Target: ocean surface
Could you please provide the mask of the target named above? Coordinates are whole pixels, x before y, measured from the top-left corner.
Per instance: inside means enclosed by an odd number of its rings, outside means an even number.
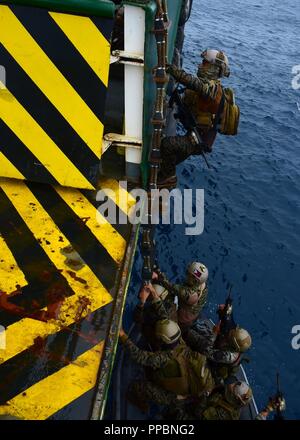
[[[194,260],[203,261],[210,270],[209,297],[206,314],[215,319],[216,305],[224,301],[229,284],[233,284],[234,310],[236,321],[252,333],[253,346],[249,355],[251,362],[245,366],[260,410],[276,389],[276,371],[280,373],[282,386],[287,402],[286,419],[300,419],[300,350],[293,350],[291,343],[293,325],[300,325],[300,113],[296,105],[300,100],[300,91],[292,88],[292,67],[300,64],[300,3],[295,0],[280,2],[276,0],[194,0],[193,11],[187,26],[184,50],[184,68],[191,73],[196,72],[202,50],[206,48],[222,49],[229,55],[232,75],[223,84],[234,88],[241,111],[240,133],[237,137],[218,136],[213,152],[208,158],[212,168],[208,170],[200,157],[192,157],[177,169],[181,188],[205,188],[205,231],[199,236],[184,236],[185,225],[158,226],[156,235],[158,260],[161,268],[174,281],[183,280],[187,265]],[[138,251],[127,303],[127,320],[135,303],[141,280],[141,257]]]

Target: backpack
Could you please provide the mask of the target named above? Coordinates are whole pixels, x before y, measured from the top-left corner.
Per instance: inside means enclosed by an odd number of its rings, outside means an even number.
[[[240,110],[238,105],[236,105],[234,91],[230,88],[223,88],[223,107],[219,123],[219,127],[218,132],[224,135],[235,135],[238,133],[238,129],[240,116]]]

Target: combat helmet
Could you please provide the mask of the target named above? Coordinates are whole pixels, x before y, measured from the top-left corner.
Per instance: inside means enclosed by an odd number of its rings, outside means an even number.
[[[164,319],[158,321],[155,326],[155,333],[156,337],[163,341],[166,344],[172,344],[178,341],[181,336],[181,331],[177,323],[174,321],[168,319]]]
[[[237,328],[233,329],[229,332],[229,338],[230,344],[234,350],[238,351],[238,352],[242,353],[246,351],[250,348],[252,343],[252,339],[248,331],[240,327],[235,327]]]
[[[209,273],[207,268],[203,263],[197,262],[192,262],[188,267],[187,272],[188,278],[194,282],[198,283],[200,285],[206,282],[208,278]]]
[[[244,406],[248,404],[251,400],[253,395],[252,391],[250,387],[246,382],[241,381],[237,381],[231,384],[230,384],[225,387],[225,396],[228,401],[233,403],[237,403],[242,406]]]
[[[219,51],[214,49],[207,49],[201,53],[201,57],[207,62],[211,64],[216,65],[221,68],[220,69],[220,77],[224,77],[222,76],[229,77],[230,75],[230,70],[228,57],[226,55],[223,51]]]

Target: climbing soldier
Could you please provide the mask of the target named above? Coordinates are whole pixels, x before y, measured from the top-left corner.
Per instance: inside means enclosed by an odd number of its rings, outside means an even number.
[[[189,74],[173,65],[168,66],[167,70],[181,85],[182,83],[186,88],[183,100],[183,105],[191,115],[188,119],[189,123],[182,122],[188,133],[184,136],[176,136],[164,138],[161,144],[161,153],[162,161],[159,176],[159,183],[160,187],[171,187],[176,186],[176,165],[182,162],[192,155],[198,155],[211,152],[218,131],[219,132],[226,135],[236,135],[239,122],[239,108],[235,103],[234,93],[232,89],[222,87],[220,79],[223,77],[229,77],[230,73],[228,58],[222,51],[214,50],[205,50],[201,55],[203,62],[199,65],[197,76]],[[182,113],[179,108],[178,116]],[[186,114],[184,117],[186,121]]]
[[[188,266],[186,280],[182,285],[171,283],[163,273],[158,270],[153,274],[158,283],[164,286],[168,291],[171,298],[178,297],[178,310],[177,315],[178,323],[182,329],[189,327],[196,321],[206,303],[208,292],[207,284],[208,276],[208,270],[206,266],[199,262],[193,262]]]
[[[147,405],[149,401],[162,405],[167,405],[174,404],[191,396],[200,397],[210,393],[214,387],[214,382],[210,371],[206,364],[206,359],[203,355],[193,352],[184,342],[181,337],[181,332],[179,326],[173,321],[166,319],[157,322],[155,326],[155,333],[157,338],[161,340],[161,351],[153,352],[141,350],[131,341],[122,329],[120,333],[120,339],[124,345],[125,349],[129,351],[131,358],[141,365],[150,369],[150,379],[133,383],[128,393],[128,398],[146,412],[147,410]]]

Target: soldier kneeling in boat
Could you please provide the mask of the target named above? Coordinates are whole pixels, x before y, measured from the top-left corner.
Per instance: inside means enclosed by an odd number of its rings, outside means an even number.
[[[181,406],[177,405],[176,407],[167,409],[164,414],[166,419],[187,420],[240,420],[242,409],[248,405],[252,398],[252,390],[247,382],[235,380],[223,386],[219,386],[215,388],[209,396],[200,399],[183,402]],[[286,404],[284,396],[275,396],[270,398],[267,405],[252,420],[265,420],[275,411],[281,413],[285,410]]]
[[[161,350],[154,352],[146,351],[139,348],[131,341],[122,329],[120,333],[120,338],[125,348],[130,354],[132,359],[141,365],[148,368],[149,372],[147,380],[139,381],[132,384],[128,392],[128,399],[142,410],[147,413],[149,400],[159,405],[175,405],[189,396],[200,397],[210,393],[215,385],[211,372],[207,365],[206,357],[198,353],[192,351],[182,340],[180,327],[173,321],[165,319],[157,322],[155,326],[155,333],[157,338],[161,340]]]
[[[218,383],[222,383],[231,376],[234,376],[237,372],[242,362],[248,360],[244,357],[244,353],[249,350],[252,344],[252,340],[248,331],[238,326],[233,327],[224,335],[218,334],[209,321],[204,320],[198,322],[191,328],[186,331],[184,335],[185,342],[194,350],[199,352],[207,357],[215,380]]]
[[[252,391],[250,387],[246,382],[238,381],[234,381],[234,382],[223,387],[216,387],[210,395],[201,399],[192,401],[185,404],[180,407],[178,406],[173,410],[168,410],[165,417],[180,420],[239,420],[240,418],[242,408],[248,405],[252,398]]]
[[[186,136],[174,136],[164,138],[161,144],[161,153],[162,161],[159,176],[159,187],[176,187],[176,166],[192,155],[202,155],[205,153],[210,153],[217,134],[219,132],[226,135],[236,135],[238,130],[239,118],[240,113],[239,108],[235,103],[234,93],[232,89],[222,87],[220,79],[223,77],[229,77],[230,73],[228,58],[222,51],[214,50],[205,50],[201,55],[203,62],[199,65],[197,76],[191,75],[173,65],[168,66],[167,70],[179,83],[185,85],[186,89],[183,100],[183,106],[188,110],[190,115],[188,118],[184,117],[185,121],[188,119],[188,123],[182,122],[187,132]]]

